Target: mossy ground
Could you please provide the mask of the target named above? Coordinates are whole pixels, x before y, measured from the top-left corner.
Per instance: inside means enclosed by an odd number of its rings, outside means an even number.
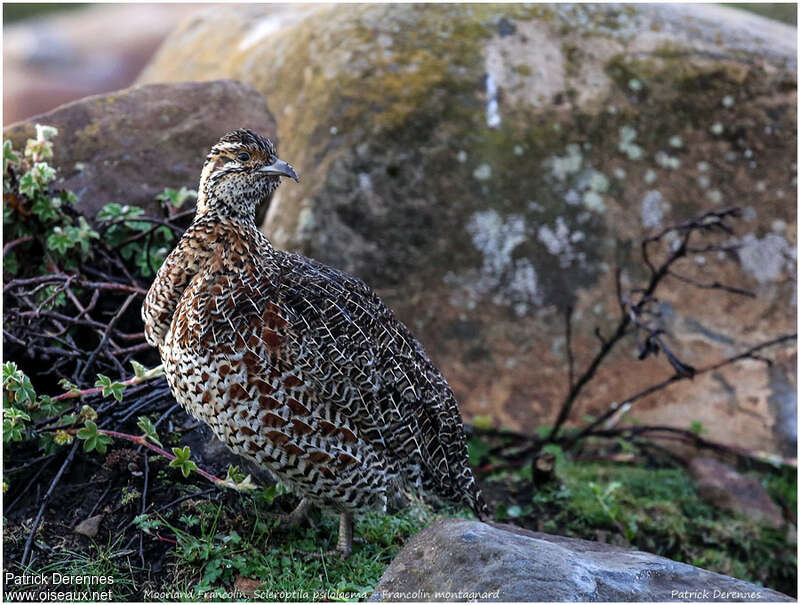
[[[336,516],[314,511],[310,523],[291,529],[279,529],[275,513],[286,513],[298,501],[290,495],[281,495],[273,486],[250,495],[218,490],[176,504],[139,522],[144,534],[142,566],[136,543],[127,543],[136,527],[117,533],[102,530],[94,540],[74,535],[66,524],[49,523],[38,540],[51,550],[40,551],[35,565],[26,573],[112,575],[115,583],[107,587],[115,600],[161,600],[286,601],[365,600],[401,546],[438,516],[472,517],[470,512],[452,507],[437,510],[418,504],[395,514],[373,513],[358,516],[355,534],[366,541],[355,544],[353,556],[343,561],[336,557],[309,558],[297,550],[318,551],[335,548],[338,524]],[[495,510],[497,519],[539,531],[606,542],[646,551],[795,594],[797,571],[795,545],[788,541],[786,529],[773,529],[714,508],[701,499],[684,468],[657,461],[622,463],[605,460],[570,459],[559,453],[554,479],[534,489],[529,468],[480,474],[484,491]],[[771,496],[788,511],[796,511],[797,479],[791,468],[759,474]],[[163,492],[163,500],[187,491],[188,486],[154,461],[151,470],[158,481],[171,484],[177,491]],[[486,458],[487,444],[473,438],[470,449],[473,459],[502,466],[504,460]],[[6,523],[4,539],[12,551],[26,536],[19,525]],[[80,591],[82,587],[65,585],[64,590]]]
[[[503,472],[485,480],[504,486],[506,504],[498,511],[512,522],[546,532],[593,540],[599,540],[652,553],[766,586],[792,595],[796,594],[797,571],[796,544],[788,537],[786,528],[776,529],[714,507],[701,498],[685,468],[654,460],[623,463],[610,460],[569,460],[559,453],[554,479],[531,492],[528,469],[513,473]],[[760,479],[772,498],[794,519],[796,508],[797,481],[796,470],[788,467],[767,472],[748,471]]]

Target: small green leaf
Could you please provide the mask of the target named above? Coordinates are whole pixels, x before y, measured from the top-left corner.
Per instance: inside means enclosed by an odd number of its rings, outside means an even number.
[[[145,437],[149,439],[163,448],[163,446],[157,434],[156,428],[152,422],[148,417],[143,416],[138,418],[137,426],[143,431]]]
[[[62,378],[58,383],[61,388],[66,392],[68,392],[72,394],[76,394],[80,392],[80,390],[77,385],[76,385],[65,378]]]
[[[118,402],[122,400],[123,396],[122,394],[126,387],[127,386],[117,381],[112,382],[110,378],[102,374],[98,374],[98,379],[95,383],[95,386],[102,387],[102,395],[105,396],[112,395]]]
[[[245,479],[245,474],[240,470],[238,466],[233,465],[229,465],[227,471],[226,477],[226,481],[233,483],[239,483]]]
[[[152,518],[147,514],[140,514],[133,519],[133,524],[140,530],[150,535],[152,529],[159,529],[162,525],[162,521],[158,519]]]
[[[189,458],[191,454],[189,445],[182,448],[174,447],[173,446],[172,451],[176,458],[169,462],[169,466],[179,468],[181,471],[184,477],[188,477],[191,472],[197,470],[197,465],[192,461]]]
[[[83,428],[79,429],[76,436],[80,439],[84,441],[84,450],[90,452],[95,449],[101,454],[106,453],[107,445],[112,442],[111,437],[99,432],[96,423],[87,419]]]
[[[166,204],[171,204],[173,208],[180,208],[188,199],[197,199],[197,192],[193,190],[190,190],[185,187],[181,187],[181,189],[176,191],[176,190],[169,188],[165,188],[164,192],[158,195],[155,199]]]
[[[135,360],[131,360],[131,365],[134,371],[135,376],[138,378],[144,377],[146,370],[145,366]]]
[[[40,185],[35,179],[33,173],[29,171],[20,177],[19,184],[19,193],[27,197],[33,199],[40,190]]]
[[[51,222],[57,220],[60,216],[61,199],[57,197],[38,196],[34,204],[31,209],[33,213],[37,215],[43,222]]]
[[[690,422],[689,430],[697,434],[697,435],[701,435],[707,432],[702,422],[697,420],[694,420]]]
[[[93,421],[97,419],[98,415],[96,411],[91,406],[84,404],[81,409],[79,413],[79,419],[84,420],[88,420]]]
[[[17,164],[19,161],[19,156],[13,151],[13,147],[12,143],[10,139],[6,139],[3,143],[3,171],[5,174],[6,168],[9,164]]]

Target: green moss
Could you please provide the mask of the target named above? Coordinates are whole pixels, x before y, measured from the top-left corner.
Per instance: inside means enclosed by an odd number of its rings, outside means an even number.
[[[550,517],[544,531],[556,531],[587,539],[597,539],[597,530],[608,532],[614,542],[631,546],[714,571],[765,585],[789,594],[796,594],[796,563],[795,546],[788,543],[785,530],[778,530],[712,507],[699,497],[690,476],[681,468],[651,469],[621,464],[565,462],[558,469],[560,483],[538,493],[533,500],[542,510],[533,513]],[[788,470],[765,475],[765,482],[770,491],[791,502],[796,502],[797,484],[796,475]]]
[[[343,561],[337,555],[312,558],[297,552],[301,550],[316,552],[335,549],[338,529],[338,516],[316,513],[313,528],[307,524],[285,531],[276,529],[277,519],[264,516],[264,510],[276,509],[257,496],[253,507],[243,510],[236,507],[203,502],[193,507],[190,514],[175,513],[159,522],[159,526],[174,532],[177,542],[172,561],[172,585],[159,589],[182,591],[200,599],[214,595],[214,600],[230,600],[230,595],[237,587],[237,579],[247,578],[249,587],[262,592],[247,600],[293,601],[363,600],[370,595],[383,572],[408,539],[433,521],[438,516],[425,506],[412,506],[392,515],[373,511],[356,517],[355,534],[367,542],[355,545],[352,555]],[[447,509],[448,516],[468,516],[465,511]]]
[[[519,64],[514,67],[514,69],[517,73],[522,76],[530,76],[532,73],[532,69],[529,65],[523,64]]]

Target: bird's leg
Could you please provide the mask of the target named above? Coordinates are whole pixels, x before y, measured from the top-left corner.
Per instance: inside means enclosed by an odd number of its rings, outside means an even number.
[[[315,552],[296,549],[295,552],[302,555],[315,558],[322,558],[328,556],[338,556],[343,559],[349,557],[352,552],[353,539],[353,514],[350,512],[342,512],[340,516],[339,531],[336,549],[320,552]]]
[[[346,558],[352,553],[353,537],[353,514],[350,512],[342,512],[340,516],[339,531],[337,545],[337,549],[342,559]]]
[[[305,519],[308,512],[311,507],[311,503],[307,498],[303,498],[293,511],[287,514],[276,515],[280,521],[280,528],[285,529],[295,527],[301,523]]]

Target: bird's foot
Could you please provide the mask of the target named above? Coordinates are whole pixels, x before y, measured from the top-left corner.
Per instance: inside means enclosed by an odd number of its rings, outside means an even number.
[[[307,520],[312,527],[315,528],[315,523],[307,516],[311,506],[311,502],[304,498],[300,502],[294,510],[287,514],[277,514],[269,513],[270,516],[273,516],[279,519],[279,523],[278,527],[283,530],[297,527],[303,520]]]
[[[337,548],[335,549],[324,551],[309,551],[301,549],[294,549],[294,553],[296,553],[309,558],[322,559],[328,557],[338,557],[343,560],[349,557],[352,553],[352,547],[344,549]]]
[[[307,551],[299,549],[294,550],[299,554],[313,558],[320,558],[337,556],[344,560],[352,554],[353,546],[354,541],[363,542],[363,539],[353,537],[353,514],[348,512],[343,512],[340,517],[340,523],[337,547],[336,549],[325,551]]]

